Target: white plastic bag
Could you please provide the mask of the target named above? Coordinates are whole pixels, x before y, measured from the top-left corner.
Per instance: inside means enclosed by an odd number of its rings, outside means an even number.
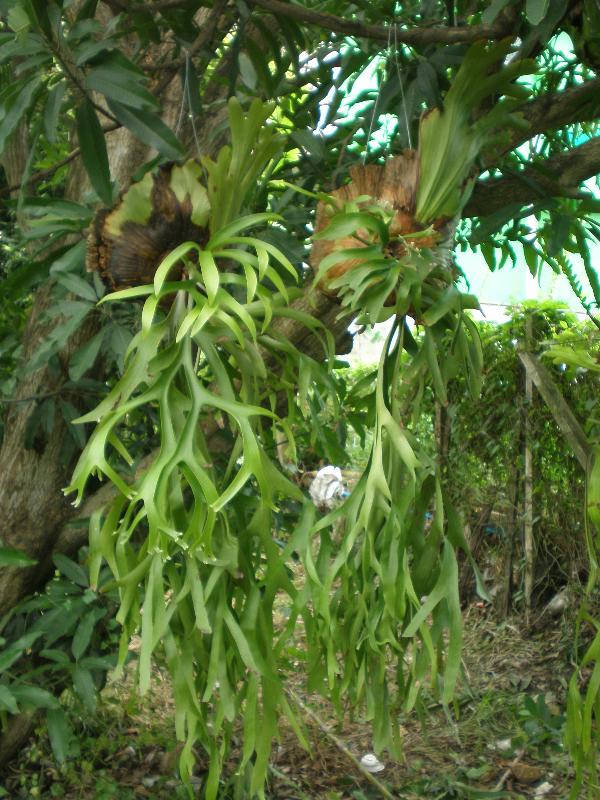
[[[318,508],[332,509],[336,505],[337,501],[346,495],[346,491],[343,482],[342,472],[340,468],[329,465],[318,471],[309,488],[309,493],[314,504]]]

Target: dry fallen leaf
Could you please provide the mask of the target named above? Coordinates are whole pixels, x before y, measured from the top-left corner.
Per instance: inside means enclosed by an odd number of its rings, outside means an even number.
[[[511,772],[515,779],[521,783],[528,784],[534,783],[542,777],[544,771],[539,767],[521,763],[516,763],[511,768]]]

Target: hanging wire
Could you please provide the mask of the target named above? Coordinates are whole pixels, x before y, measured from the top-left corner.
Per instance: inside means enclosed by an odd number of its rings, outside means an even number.
[[[197,155],[200,156],[200,146],[198,134],[196,127],[195,116],[193,110],[193,105],[191,95],[191,83],[189,79],[190,70],[193,69],[193,63],[188,49],[185,49],[185,70],[181,103],[178,118],[175,129],[176,135],[179,135],[183,122],[184,115],[187,107],[191,122]]]
[[[413,149],[410,127],[407,112],[403,78],[401,72],[401,67],[398,56],[397,22],[393,22],[394,40],[394,60],[397,74],[400,86],[401,98],[401,103],[405,125],[409,149]]]
[[[198,133],[196,127],[195,117],[191,95],[191,83],[188,79],[189,71],[193,68],[193,64],[189,50],[186,49],[185,53],[186,59],[186,73],[184,90],[187,98],[195,144],[197,156],[200,157],[201,154],[200,149],[200,145]]]
[[[186,106],[187,96],[188,74],[187,69],[187,52],[186,54],[186,66],[184,78],[184,82],[179,112],[177,122],[175,128],[175,133],[178,137],[182,124],[185,110]]]
[[[369,127],[365,144],[365,147],[363,155],[363,165],[365,164],[368,153],[370,141],[379,104],[381,93],[379,85],[377,88],[377,94],[373,108]],[[388,29],[388,35],[386,59],[386,71],[387,69],[387,61],[391,48],[391,34],[392,30],[390,26]]]

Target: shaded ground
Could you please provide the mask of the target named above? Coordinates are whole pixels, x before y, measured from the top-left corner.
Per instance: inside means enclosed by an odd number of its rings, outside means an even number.
[[[448,717],[439,706],[431,704],[424,728],[414,717],[403,721],[404,761],[394,762],[382,754],[385,769],[376,776],[395,797],[436,799],[501,797],[520,798],[566,798],[569,787],[568,764],[560,743],[566,684],[570,674],[571,621],[564,619],[532,635],[518,629],[519,619],[499,625],[474,606],[465,613],[464,678],[453,715]],[[80,716],[72,709],[77,734],[68,763],[59,769],[54,763],[46,736],[43,731],[4,778],[5,796],[15,800],[34,797],[91,800],[150,798],[174,800],[187,797],[177,777],[172,702],[169,683],[157,669],[151,693],[142,700],[134,693],[132,669],[126,681],[108,686],[95,716]],[[269,796],[278,800],[364,800],[381,796],[314,719],[306,719],[312,750],[310,754],[301,748],[290,729],[283,729],[280,742],[274,746]],[[336,726],[329,709],[321,702],[302,695],[321,721],[358,758],[371,750],[369,726],[359,721]],[[293,690],[302,694],[300,675]],[[225,785],[223,798],[234,796]],[[196,785],[203,783],[200,767]]]

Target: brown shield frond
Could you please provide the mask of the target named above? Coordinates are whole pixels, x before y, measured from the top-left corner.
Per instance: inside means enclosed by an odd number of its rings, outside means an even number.
[[[419,174],[419,157],[416,151],[408,150],[390,159],[383,165],[374,164],[354,167],[349,171],[351,179],[349,183],[332,192],[332,196],[342,208],[345,203],[367,195],[370,203],[380,205],[394,215],[389,229],[392,237],[407,237],[426,228],[414,218]],[[311,265],[316,272],[322,260],[332,252],[343,249],[366,247],[367,244],[352,236],[333,240],[315,239],[311,253]],[[337,263],[328,271],[319,288],[327,293],[336,294],[327,288],[329,282],[362,263],[359,257]],[[317,210],[315,234],[327,228],[331,213],[331,206],[320,201]],[[436,233],[413,240],[412,246],[419,248],[435,246],[439,238]],[[391,255],[400,256],[405,246],[402,242],[393,244]],[[364,230],[364,236],[358,231],[359,236],[366,240],[369,234]],[[440,226],[446,222],[442,220]]]
[[[202,169],[197,161],[189,161],[182,165],[170,164],[160,166],[155,173],[149,173],[122,194],[117,204],[111,209],[103,209],[96,215],[88,237],[87,270],[99,272],[104,282],[113,290],[151,283],[158,267],[166,255],[183,242],[192,241],[202,245],[208,240],[209,235],[207,222],[209,207],[206,191],[201,181]],[[173,273],[180,277],[183,267],[180,263],[174,267]]]

